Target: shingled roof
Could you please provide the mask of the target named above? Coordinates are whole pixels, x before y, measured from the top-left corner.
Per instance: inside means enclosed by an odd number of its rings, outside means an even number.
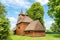
[[[30,17],[26,16],[23,16],[25,17],[18,22],[17,23],[17,24],[22,22],[26,22],[29,23],[33,21]]]
[[[40,24],[39,20],[37,20],[32,22],[27,26],[28,27],[24,30],[27,31],[31,31],[29,30],[38,31],[44,31],[45,30],[41,23]]]

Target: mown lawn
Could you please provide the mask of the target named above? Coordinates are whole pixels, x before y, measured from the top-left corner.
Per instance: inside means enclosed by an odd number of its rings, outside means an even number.
[[[21,36],[13,35],[11,36],[12,40],[60,40],[60,34],[46,34],[46,36],[44,37],[33,37]]]

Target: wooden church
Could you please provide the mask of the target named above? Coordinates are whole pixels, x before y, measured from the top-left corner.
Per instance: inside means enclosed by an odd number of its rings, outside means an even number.
[[[18,17],[18,21],[17,21],[15,33],[16,35],[29,36],[34,37],[45,36],[45,29],[39,21],[40,20],[37,20],[33,21],[27,14],[23,14],[23,12],[21,11]]]

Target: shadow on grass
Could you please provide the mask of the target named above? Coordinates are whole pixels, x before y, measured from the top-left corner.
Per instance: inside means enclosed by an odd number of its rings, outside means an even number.
[[[55,34],[54,37],[59,38],[60,38],[60,34]]]

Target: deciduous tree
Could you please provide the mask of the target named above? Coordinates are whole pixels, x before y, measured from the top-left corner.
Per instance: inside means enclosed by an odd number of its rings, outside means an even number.
[[[37,20],[38,19],[44,27],[44,23],[43,19],[44,15],[44,11],[43,6],[40,6],[42,5],[38,2],[34,2],[36,3],[33,3],[31,7],[26,11],[30,18],[34,19],[32,20]]]
[[[0,40],[7,40],[9,36],[9,32],[10,22],[8,19],[7,17],[6,19],[6,10],[4,6],[0,3]]]
[[[48,5],[49,8],[48,13],[49,16],[54,19],[55,22],[54,25],[56,24],[57,26],[54,27],[53,25],[52,28],[53,28],[57,27],[55,31],[56,31],[60,32],[60,0],[49,0]],[[58,29],[57,30],[57,28],[58,28]]]

